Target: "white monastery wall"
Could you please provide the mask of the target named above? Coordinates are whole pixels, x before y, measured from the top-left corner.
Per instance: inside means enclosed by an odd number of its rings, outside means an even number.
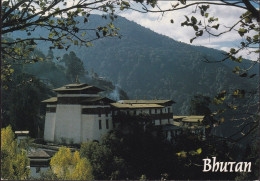
[[[71,105],[65,104],[67,105],[61,104],[57,104],[56,115],[55,135],[54,141],[57,142],[63,142],[65,139],[67,143],[80,143],[81,120],[81,105]]]
[[[111,114],[110,113],[107,117],[105,114],[101,114],[101,118],[97,115],[86,114],[82,114],[81,118],[82,116],[81,142],[85,142],[89,141],[94,140],[100,141],[101,137],[107,133],[109,131],[113,129]],[[106,126],[106,120],[108,120],[108,129]],[[101,119],[101,130],[100,127],[99,122]]]
[[[53,113],[46,113],[45,122],[44,136],[44,140],[47,141],[53,142],[54,140],[54,134],[55,126],[56,118],[56,114],[55,112]]]

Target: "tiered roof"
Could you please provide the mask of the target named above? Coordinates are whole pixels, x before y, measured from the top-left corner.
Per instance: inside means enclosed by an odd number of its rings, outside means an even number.
[[[120,100],[121,103],[128,104],[158,104],[175,103],[174,101],[170,100]]]
[[[83,83],[81,84],[70,84],[63,86],[59,88],[53,89],[55,92],[62,93],[68,93],[72,91],[77,92],[85,90],[90,90],[94,91],[98,93],[99,92],[104,91],[104,90],[94,86]]]
[[[116,108],[127,109],[125,108],[129,109],[133,109],[144,108],[163,108],[164,106],[157,104],[128,104],[122,103],[116,102],[118,103],[111,103],[111,107],[112,106]]]

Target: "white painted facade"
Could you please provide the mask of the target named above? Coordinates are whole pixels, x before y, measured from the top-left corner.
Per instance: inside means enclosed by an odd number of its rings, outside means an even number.
[[[50,142],[54,142],[55,125],[56,119],[56,113],[48,112],[47,111],[45,118],[45,123],[44,136],[44,140]]]
[[[106,114],[101,114],[101,116],[100,117],[96,115],[88,115],[82,114],[82,121],[81,138],[81,142],[85,142],[95,140],[99,141],[103,135],[104,135],[109,131],[113,129],[111,113],[109,116],[104,115]],[[100,125],[101,124],[101,128],[99,127]],[[100,122],[101,120],[101,123]]]
[[[109,102],[113,101],[106,98],[99,97],[98,92],[101,92],[98,88],[84,84],[71,84],[54,90],[58,93],[57,97],[42,101],[47,103],[45,122],[44,139],[45,141],[50,142],[72,144],[80,144],[84,142],[96,140],[100,141],[101,137],[113,129],[112,111],[115,116],[119,110],[124,111],[130,115],[138,115],[142,114],[157,115],[158,119],[154,120],[154,125],[160,125],[169,124],[173,121],[171,116],[167,117],[167,114],[172,114],[172,107],[168,104],[165,106],[155,104],[154,108],[148,107],[145,106],[139,109],[134,109],[122,110],[124,109],[113,110]],[[160,115],[164,115],[165,118],[160,118]],[[89,87],[92,88],[89,92]]]
[[[46,113],[45,124],[44,136],[44,140],[50,142],[62,143],[73,144],[78,144],[92,140],[96,140],[99,141],[103,135],[104,135],[109,131],[113,129],[112,116],[111,112],[107,114],[100,114],[100,116],[97,114],[82,114],[82,108],[103,108],[108,106],[86,106],[71,104],[57,104],[56,109],[56,113],[50,112]],[[100,120],[101,122],[101,129],[100,126]]]

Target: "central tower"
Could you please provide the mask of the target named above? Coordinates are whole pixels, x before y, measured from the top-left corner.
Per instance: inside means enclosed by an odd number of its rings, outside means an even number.
[[[50,98],[42,102],[47,103],[46,117],[45,121],[44,140],[47,141],[54,142],[58,143],[77,144],[91,140],[100,140],[101,136],[103,135],[113,128],[112,120],[112,116],[111,112],[110,105],[113,101],[105,97],[100,97],[98,93],[105,91],[97,87],[86,84],[69,84],[62,87],[53,90],[57,93],[57,97]]]

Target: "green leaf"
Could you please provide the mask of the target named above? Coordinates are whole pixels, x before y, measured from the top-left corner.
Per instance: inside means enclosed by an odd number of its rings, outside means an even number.
[[[257,43],[258,41],[259,43],[259,35],[258,34],[253,36],[253,41]]]
[[[55,21],[53,20],[49,20],[49,24],[51,25],[55,23]]]
[[[193,25],[193,29],[196,31],[198,31],[198,26],[197,25]]]
[[[51,38],[55,35],[52,33],[50,33],[48,37],[49,38]]]
[[[208,5],[202,5],[201,8],[205,11],[211,6]]]
[[[244,36],[245,33],[247,33],[247,30],[243,28],[240,28],[238,31],[238,32],[241,37]]]
[[[195,33],[197,37],[198,36],[202,36],[203,34],[203,30],[201,30]]]
[[[239,66],[235,66],[233,70],[231,71],[234,73],[239,74],[240,68]]]
[[[217,31],[219,27],[219,24],[212,26],[213,29],[214,27]]]
[[[205,17],[208,18],[209,13],[205,13]]]
[[[112,29],[114,29],[116,27],[112,24],[114,23],[109,23],[108,26]]]
[[[186,0],[179,0],[181,3],[185,5],[186,4]]]
[[[232,48],[230,50],[231,55],[232,54],[236,54],[236,49]]]
[[[191,17],[191,21],[194,25],[195,24],[197,23],[197,19],[193,16]]]
[[[242,61],[242,56],[239,56],[239,57],[235,59],[235,62],[241,63]]]
[[[80,35],[83,36],[87,35],[86,34],[86,32],[84,32]]]
[[[74,45],[78,45],[78,40],[74,40]]]
[[[234,91],[232,96],[236,98],[244,98],[245,94],[245,91],[243,90],[238,89]]]
[[[202,152],[202,149],[200,148],[195,151],[199,154],[203,153]]]
[[[128,2],[124,1],[122,1],[122,4],[128,7],[130,7],[130,4]]]
[[[94,45],[90,42],[86,43],[87,48],[88,46],[92,46]]]
[[[251,23],[252,22],[251,19],[252,18],[246,17],[245,19],[245,23]]]
[[[210,17],[208,20],[209,23],[216,21],[218,21],[218,18]]]
[[[188,23],[190,21],[188,17],[188,16],[185,15],[185,17]]]

